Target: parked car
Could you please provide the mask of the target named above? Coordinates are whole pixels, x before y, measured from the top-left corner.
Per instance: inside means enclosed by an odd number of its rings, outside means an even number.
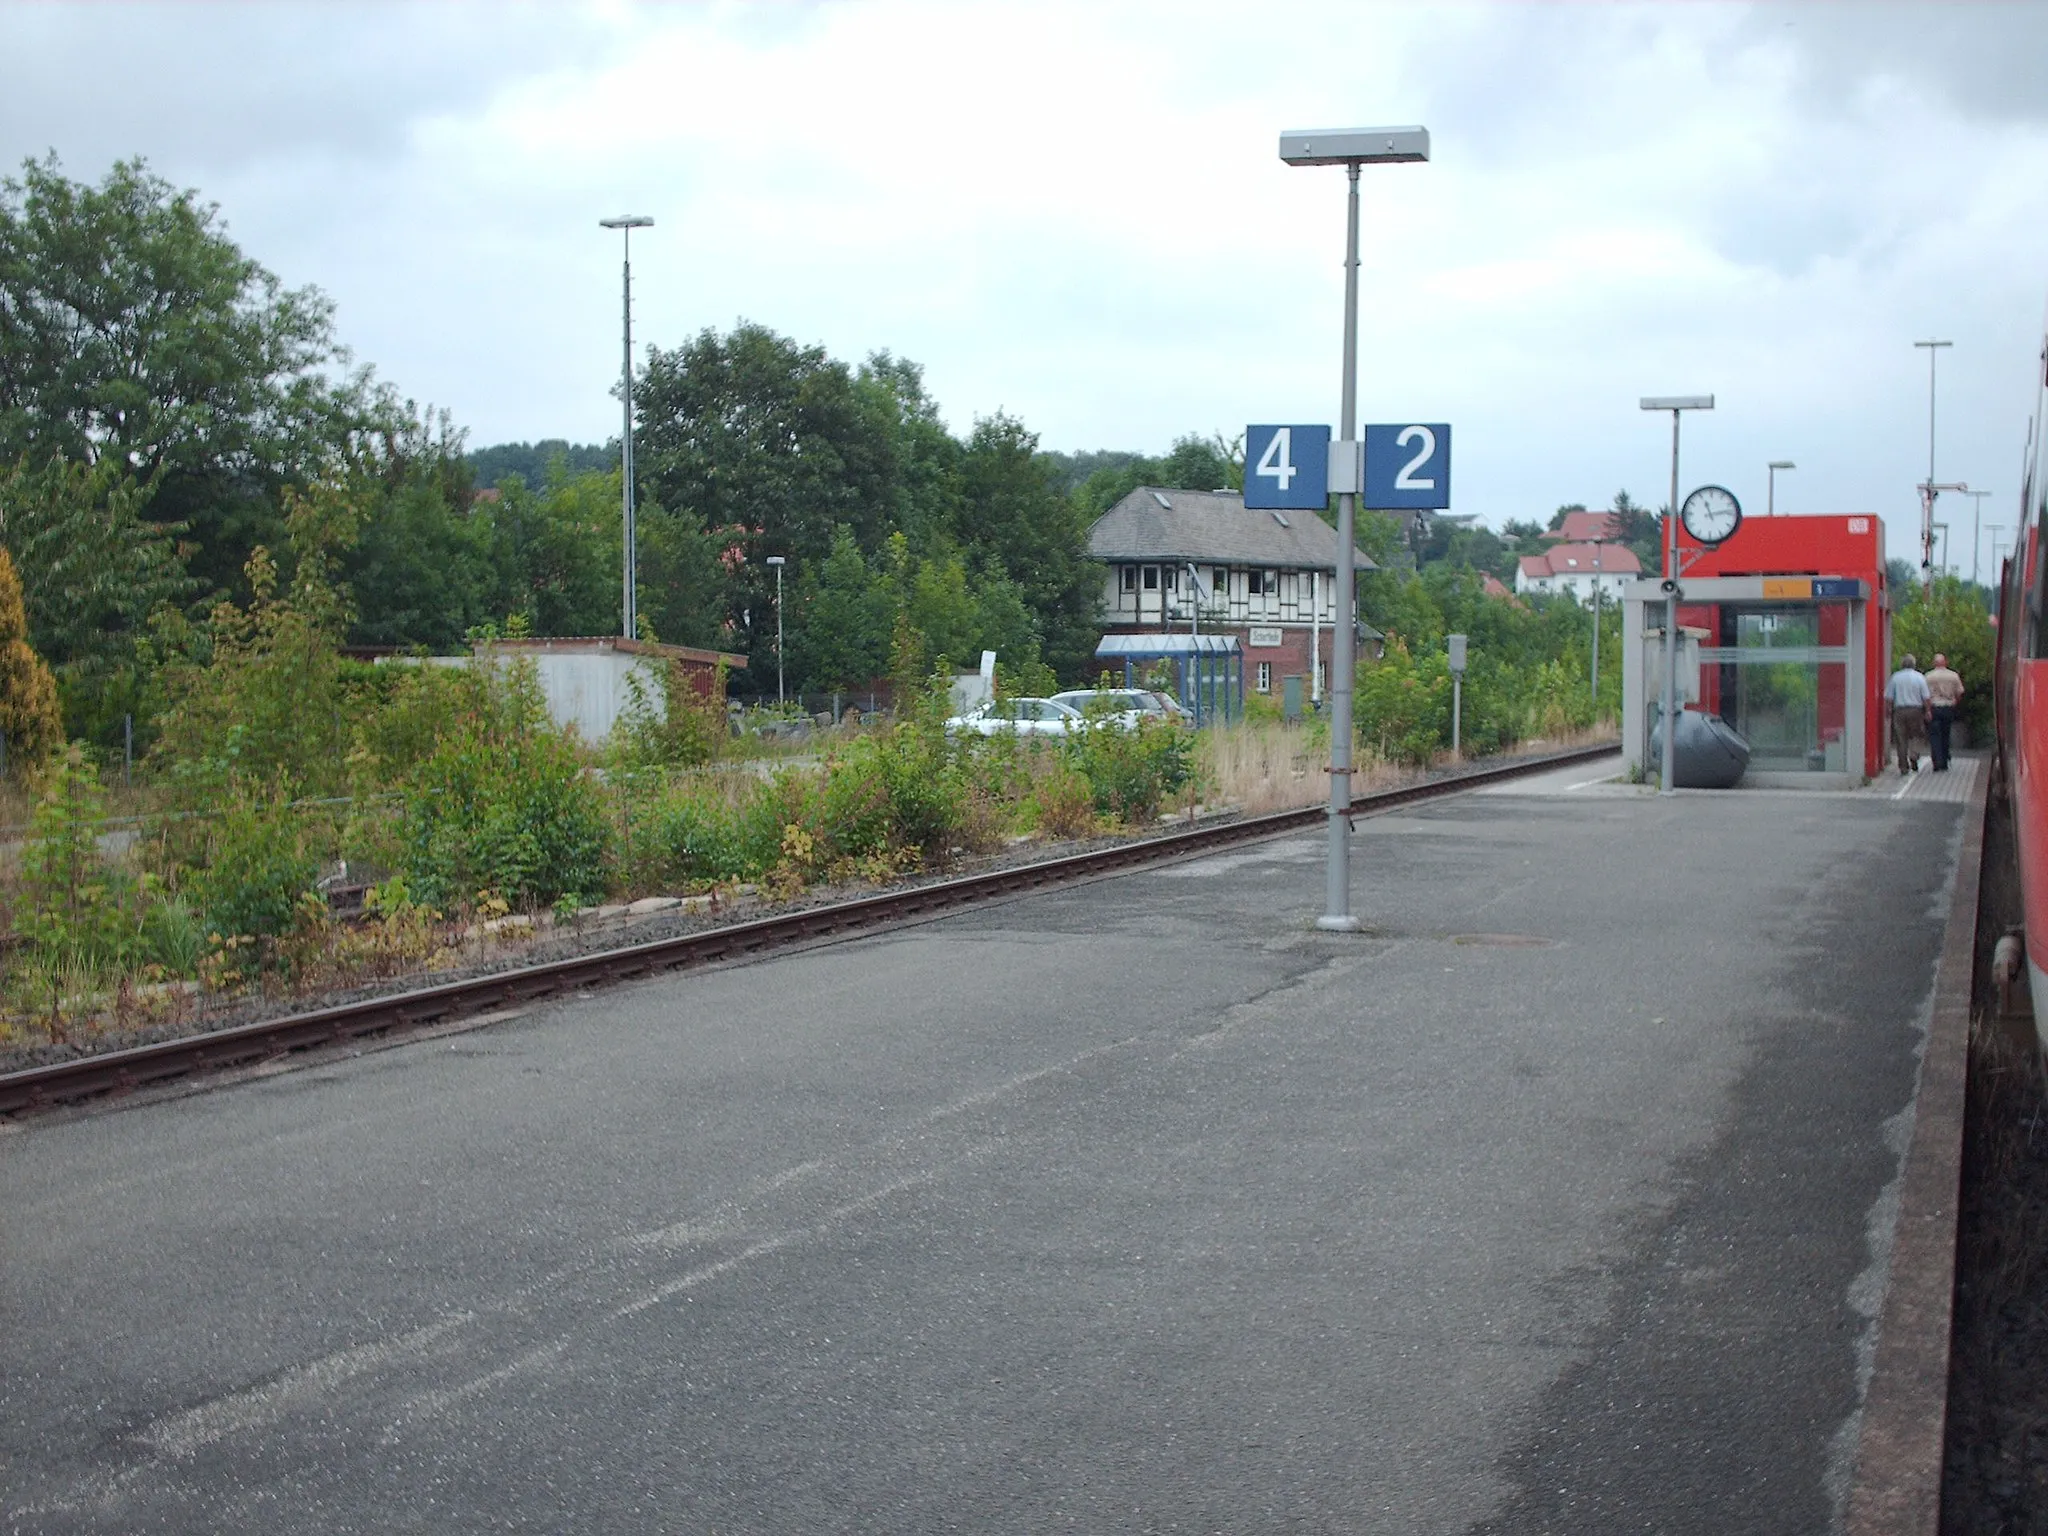
[[[1149,718],[1165,723],[1191,724],[1189,713],[1169,695],[1151,690],[1112,688],[1069,690],[1053,695],[1051,701],[1069,706],[1091,720],[1103,715],[1121,725],[1134,726],[1144,719]]]
[[[946,721],[945,727],[949,734],[975,734],[987,736],[1008,732],[1036,736],[1062,736],[1084,727],[1086,722],[1078,710],[1050,698],[1016,697],[990,700]]]

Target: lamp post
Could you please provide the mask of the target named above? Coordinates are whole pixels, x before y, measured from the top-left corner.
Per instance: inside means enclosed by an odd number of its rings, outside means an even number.
[[[1601,573],[1604,541],[1595,538],[1592,542],[1594,554],[1594,571],[1592,587],[1592,606],[1593,618],[1591,652],[1591,697],[1597,711],[1599,672],[1600,640],[1600,621],[1602,597]]]
[[[633,229],[653,226],[652,217],[633,215],[602,219],[599,226],[621,231],[623,246],[622,484],[622,505],[622,635],[629,640],[637,638],[636,585],[635,492],[634,488],[630,263],[630,234]]]
[[[2008,525],[1994,524],[1984,526],[1992,536],[1993,566],[1995,576],[1999,571],[2000,547],[2003,541],[2000,536],[2005,532]]]
[[[1791,461],[1771,461],[1767,467],[1767,515],[1774,515],[1774,489],[1775,473],[1780,470],[1793,470],[1797,466]]]
[[[1973,498],[1973,520],[1972,571],[1971,580],[1973,585],[1979,585],[1979,557],[1981,546],[1981,501],[1991,493],[1989,491],[1972,489],[1961,493]]]
[[[1661,795],[1674,794],[1674,746],[1677,712],[1676,692],[1678,667],[1677,623],[1678,597],[1677,531],[1679,507],[1679,473],[1680,421],[1683,411],[1714,409],[1714,395],[1690,396],[1642,397],[1639,407],[1646,411],[1670,411],[1672,418],[1672,441],[1670,495],[1665,534],[1664,588],[1666,593],[1666,619],[1664,640],[1665,682],[1662,712]]]
[[[1318,928],[1329,931],[1356,931],[1361,923],[1350,911],[1348,853],[1352,763],[1352,711],[1356,647],[1355,580],[1356,492],[1348,489],[1338,493],[1338,547],[1333,598],[1337,616],[1328,689],[1331,711],[1331,747],[1325,913],[1316,919]],[[1359,174],[1362,165],[1425,162],[1431,152],[1426,128],[1410,127],[1284,132],[1280,138],[1279,157],[1290,166],[1345,166],[1348,184],[1343,351],[1339,437],[1343,453],[1355,456],[1359,239]],[[1333,458],[1341,451],[1338,443],[1330,445]]]
[[[1930,370],[1929,377],[1929,465],[1927,478],[1921,488],[1922,496],[1921,536],[1923,581],[1929,584],[1932,580],[1933,534],[1932,522],[1934,504],[1942,487],[1935,483],[1935,430],[1936,422],[1935,367],[1938,350],[1953,346],[1952,340],[1931,340],[1914,341],[1914,347],[1928,349]]]
[[[778,693],[778,709],[785,704],[783,652],[783,623],[782,580],[785,556],[768,556],[765,563],[774,569],[776,581],[775,609],[776,613],[776,646]]]

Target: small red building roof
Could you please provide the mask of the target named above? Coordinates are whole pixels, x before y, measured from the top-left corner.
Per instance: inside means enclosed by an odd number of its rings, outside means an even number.
[[[1567,512],[1559,528],[1545,535],[1548,539],[1564,542],[1612,541],[1619,537],[1620,531],[1618,519],[1612,511],[1589,511],[1581,509]]]
[[[1541,555],[1522,556],[1519,562],[1522,575],[1532,580],[1558,576],[1589,574],[1628,576],[1641,575],[1641,565],[1635,554],[1624,546],[1604,543],[1559,543]]]

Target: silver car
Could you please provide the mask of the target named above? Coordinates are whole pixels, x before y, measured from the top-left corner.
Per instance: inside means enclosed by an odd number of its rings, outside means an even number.
[[[945,722],[948,734],[974,734],[989,736],[1004,733],[1037,736],[1063,736],[1086,726],[1080,711],[1054,699],[1026,697],[991,699]]]
[[[1134,727],[1147,717],[1163,724],[1186,724],[1190,718],[1186,710],[1169,695],[1150,690],[1110,688],[1069,690],[1053,695],[1052,702],[1066,705],[1090,719],[1103,718],[1118,725]]]

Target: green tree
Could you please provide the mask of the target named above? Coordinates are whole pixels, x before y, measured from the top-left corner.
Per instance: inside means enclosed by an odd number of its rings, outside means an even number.
[[[826,560],[802,574],[788,590],[789,611],[786,617],[787,670],[802,692],[861,686],[885,674],[899,596],[886,570],[872,570],[849,527],[839,527]]]
[[[246,574],[252,597],[244,607],[223,599],[203,626],[165,625],[165,683],[170,700],[153,751],[176,783],[192,796],[208,799],[224,791],[240,794],[336,794],[345,787],[349,734],[341,659],[336,651],[349,617],[345,597],[334,584],[334,569],[353,536],[355,512],[346,486],[323,482],[303,495],[287,491],[287,529],[295,553],[293,581],[282,591],[276,565],[264,548],[251,555]]]
[[[1914,585],[1893,616],[1891,635],[1893,666],[1906,654],[1913,654],[1922,670],[1932,667],[1934,654],[1945,653],[1950,667],[1964,680],[1965,694],[1959,713],[1977,741],[1989,740],[1993,711],[1992,671],[1995,630],[1977,589],[1956,576],[1942,574],[1929,586]]]
[[[621,519],[619,474],[612,472],[555,473],[536,491],[515,476],[499,484],[497,499],[487,505],[500,584],[494,611],[522,616],[531,634],[547,636],[598,635],[616,633],[620,623]]]
[[[1087,555],[1088,519],[1074,502],[1057,494],[1051,468],[1038,453],[1038,438],[1016,420],[1001,414],[978,421],[966,445],[962,482],[974,536],[966,542],[970,562],[987,573],[1002,572],[1015,584],[1035,620],[1044,659],[1063,680],[1080,681],[1088,675],[1099,633],[1101,570]]]
[[[334,382],[329,371],[347,360],[333,336],[331,303],[314,288],[290,290],[228,238],[217,208],[153,175],[141,160],[116,163],[97,187],[69,181],[53,155],[0,182],[0,462],[63,460],[118,466],[145,498],[148,517],[187,530],[190,571],[209,587],[229,588],[254,544],[282,544],[281,486],[308,477],[349,435],[382,421],[388,402],[361,372]]]
[[[54,677],[29,644],[20,583],[10,554],[0,547],[0,738],[5,742],[5,760],[0,771],[15,773],[40,764],[63,739]]]
[[[850,526],[863,549],[876,549],[888,530],[896,463],[895,445],[879,391],[858,391],[851,371],[819,347],[803,347],[760,326],[743,323],[727,338],[709,330],[669,352],[651,348],[638,394],[640,474],[654,501],[692,519],[728,551],[722,621],[730,625],[756,672],[773,667],[773,581],[760,561],[766,554],[780,554],[801,568],[828,555],[836,526]]]

